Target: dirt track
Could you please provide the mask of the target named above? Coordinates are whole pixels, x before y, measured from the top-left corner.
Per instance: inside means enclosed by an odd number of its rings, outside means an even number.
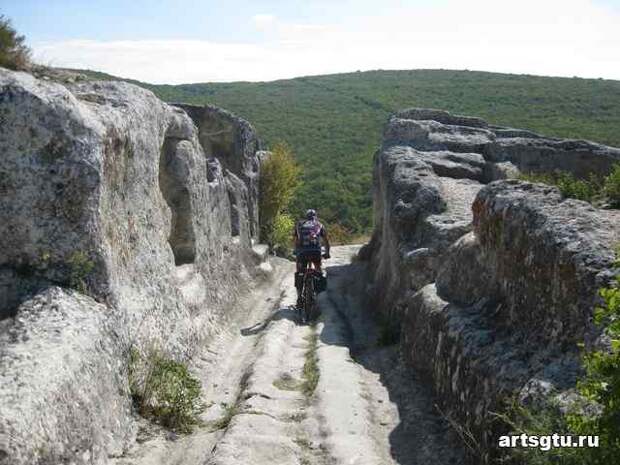
[[[274,260],[274,280],[272,285],[260,289],[244,302],[237,318],[204,351],[192,368],[203,382],[204,398],[208,406],[202,417],[205,424],[190,435],[180,437],[158,429],[145,422],[136,447],[123,456],[112,460],[115,465],[328,465],[462,464],[462,453],[454,434],[436,412],[430,391],[399,363],[397,346],[378,347],[379,329],[364,303],[363,266],[350,263],[357,250],[357,246],[332,247],[332,259],[326,262],[330,288],[318,298],[322,316],[314,327],[299,325],[293,306],[295,298],[292,275],[294,264],[281,260]],[[317,375],[318,383],[312,384],[312,378]]]

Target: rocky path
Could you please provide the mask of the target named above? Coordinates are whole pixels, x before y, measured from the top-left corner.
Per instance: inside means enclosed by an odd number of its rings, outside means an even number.
[[[358,247],[333,247],[333,258],[326,263],[329,276],[329,291],[320,296],[321,317],[315,326],[298,325],[294,309],[295,291],[292,284],[293,263],[275,260],[274,284],[257,292],[245,302],[238,321],[232,323],[204,352],[192,369],[203,381],[205,401],[208,407],[203,415],[204,425],[188,436],[176,437],[145,422],[137,445],[122,457],[113,460],[114,465],[292,465],[328,465],[461,464],[462,455],[448,426],[435,412],[430,392],[399,364],[396,346],[378,347],[380,328],[364,310],[363,268],[350,262]]]

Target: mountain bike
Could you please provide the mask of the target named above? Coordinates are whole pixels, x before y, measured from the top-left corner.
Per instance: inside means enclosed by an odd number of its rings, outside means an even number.
[[[316,270],[309,265],[305,270],[304,273],[301,297],[302,297],[302,304],[299,310],[302,324],[306,324],[314,318],[317,312],[317,294],[315,288]]]
[[[315,319],[318,314],[318,306],[317,297],[318,293],[324,291],[326,286],[326,278],[315,269],[313,263],[309,262],[303,272],[302,288],[301,293],[301,305],[298,309],[300,319],[302,324],[306,324]],[[324,254],[321,255],[325,258]]]

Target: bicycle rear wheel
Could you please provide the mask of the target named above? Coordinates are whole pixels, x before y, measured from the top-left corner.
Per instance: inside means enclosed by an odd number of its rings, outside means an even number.
[[[315,303],[316,296],[314,288],[314,280],[311,274],[307,273],[304,280],[303,297],[304,302],[302,316],[303,322],[307,323],[311,320]]]

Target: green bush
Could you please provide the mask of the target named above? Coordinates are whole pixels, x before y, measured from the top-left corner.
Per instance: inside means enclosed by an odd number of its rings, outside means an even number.
[[[557,403],[548,399],[548,406],[534,408],[522,406],[514,399],[507,408],[507,414],[498,417],[510,426],[510,435],[518,435],[523,434],[541,436],[555,433],[562,434],[572,434],[567,421],[567,417],[562,413]],[[507,456],[501,458],[497,463],[505,463],[517,465],[525,464],[530,465],[582,465],[590,462],[582,462],[583,458],[579,449],[565,448],[555,448],[545,451],[535,448],[516,447],[507,451]]]
[[[4,16],[0,14],[0,66],[3,67],[16,70],[27,70],[30,66],[30,50],[25,44],[25,37],[18,34],[12,25],[10,20]]]
[[[291,245],[292,243],[292,233],[295,223],[294,219],[290,215],[284,214],[278,214],[273,221],[267,240],[271,247],[277,255],[286,257],[291,255],[292,249]]]
[[[616,207],[620,207],[620,163],[614,165],[614,167],[612,171],[605,179],[603,186],[604,193],[608,200],[612,205]]]
[[[524,173],[518,178],[529,182],[542,183],[557,186],[564,197],[599,203],[604,202],[608,202],[614,207],[620,207],[620,163],[614,165],[610,174],[601,180],[592,175],[589,180],[579,179],[575,178],[572,174],[566,172],[558,171],[551,173]]]
[[[531,182],[540,183],[557,186],[564,197],[577,199],[591,202],[601,194],[601,190],[600,183],[593,177],[589,180],[578,179],[568,172],[557,171],[543,174],[533,173],[528,173],[520,175],[520,179]]]
[[[584,366],[587,374],[578,382],[578,391],[586,401],[598,406],[602,409],[600,414],[593,415],[577,412],[569,415],[569,423],[573,431],[579,434],[594,434],[599,435],[601,446],[597,449],[588,449],[586,454],[588,461],[583,463],[602,464],[609,464],[620,463],[620,276],[618,276],[614,286],[602,289],[600,293],[605,305],[595,310],[594,320],[597,325],[603,328],[610,341],[610,346],[608,350],[598,350],[584,354]]]
[[[300,168],[297,164],[290,149],[286,144],[280,143],[273,148],[271,156],[264,161],[261,166],[259,209],[260,207],[261,240],[267,242],[273,250],[286,243],[284,227],[290,226],[288,233],[288,243],[292,234],[292,219],[286,213],[296,191],[300,185]]]
[[[340,224],[336,223],[329,223],[325,225],[327,231],[329,239],[331,245],[339,245],[348,244],[352,243],[354,237],[352,233],[346,228]]]
[[[192,375],[184,364],[162,356],[158,351],[150,351],[145,358],[135,349],[131,351],[129,374],[129,383],[135,406],[140,414],[172,430],[183,433],[190,433],[194,426],[199,423],[198,416],[204,408],[201,399],[201,382]]]
[[[601,289],[600,294],[603,300],[603,305],[594,311],[594,323],[603,329],[610,341],[608,350],[596,350],[584,354],[583,359],[585,374],[578,382],[577,389],[581,399],[575,402],[566,414],[562,414],[559,408],[551,402],[549,408],[532,410],[515,404],[510,408],[508,416],[502,416],[517,434],[524,433],[532,435],[550,434],[555,432],[576,435],[599,435],[600,446],[596,448],[579,448],[555,449],[545,452],[531,448],[510,450],[510,459],[518,463],[526,463],[530,465],[549,465],[553,464],[572,465],[607,465],[620,464],[620,275],[612,286]]]

